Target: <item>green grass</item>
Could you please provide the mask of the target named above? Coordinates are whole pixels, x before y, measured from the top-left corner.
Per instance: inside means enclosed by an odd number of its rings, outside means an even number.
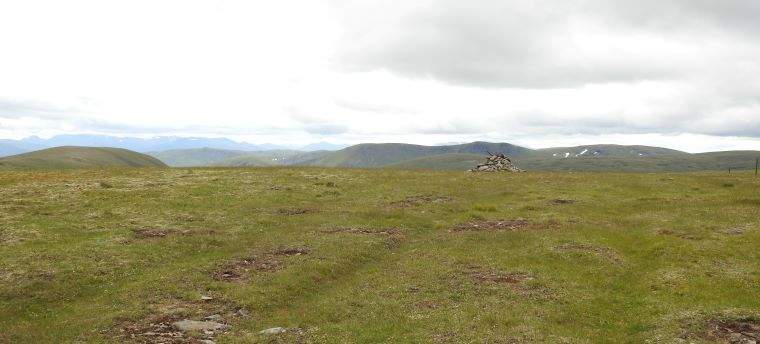
[[[0,173],[0,343],[101,343],[140,342],[123,335],[122,329],[164,315],[196,319],[219,312],[232,329],[215,337],[217,343],[297,342],[332,343],[540,342],[545,343],[669,343],[685,336],[688,342],[706,342],[699,333],[710,319],[760,315],[760,180],[747,173],[726,174],[546,173],[493,174],[312,168],[261,168],[253,169],[127,169]],[[240,258],[264,257],[281,247],[306,247],[310,254],[276,258],[283,269],[272,271],[251,271],[241,283],[213,279],[219,268]],[[525,219],[529,225],[515,230],[452,231],[456,225],[480,221]],[[477,277],[491,272],[531,277],[516,283],[495,283]],[[302,329],[279,336],[260,336],[257,331],[274,326]],[[138,237],[138,228],[162,232],[164,237]],[[229,310],[246,309],[251,316],[232,316]],[[342,228],[360,228],[366,231],[335,231]],[[201,294],[215,298],[200,302]]]
[[[40,150],[8,157],[0,158],[0,170],[23,170],[46,169],[65,169],[107,167],[165,167],[166,165],[154,157],[124,149],[103,147],[86,147],[65,146]]]

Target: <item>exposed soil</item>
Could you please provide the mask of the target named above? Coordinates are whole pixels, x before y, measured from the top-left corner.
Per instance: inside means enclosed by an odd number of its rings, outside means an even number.
[[[563,199],[559,198],[561,199],[554,199],[549,202],[554,205],[558,205],[573,204],[577,202],[576,200],[568,199]]]
[[[743,234],[746,230],[746,228],[744,227],[735,227],[727,229],[726,229],[722,231],[723,234],[732,235],[739,235]]]
[[[697,337],[717,343],[726,344],[753,344],[760,341],[760,319],[752,318],[742,318],[729,320],[725,319],[714,319],[707,322],[702,331],[695,333],[687,333],[682,337],[689,338]]]
[[[438,204],[451,202],[452,198],[447,196],[421,195],[416,195],[414,196],[409,196],[402,200],[393,202],[392,201],[391,205],[403,207],[408,207],[419,206],[425,204]]]
[[[195,232],[191,230],[185,229],[169,229],[147,228],[139,228],[132,230],[136,238],[142,239],[161,238],[173,235],[182,235],[184,236],[196,234],[201,234],[200,232]],[[203,234],[213,234],[216,232],[213,230],[202,230]]]
[[[283,209],[278,209],[277,212],[279,215],[292,216],[308,214],[316,212],[314,211],[316,210],[305,208],[281,208]]]
[[[134,229],[133,231],[136,237],[141,239],[148,238],[158,238],[165,237],[169,234],[167,230],[153,229]]]
[[[305,247],[281,247],[270,252],[251,257],[239,259],[233,261],[226,264],[221,268],[213,272],[212,275],[216,280],[228,282],[239,282],[247,280],[250,276],[251,271],[266,272],[275,272],[283,269],[285,265],[281,258],[287,256],[297,256],[309,254],[310,250]]]
[[[173,328],[172,323],[181,320],[180,315],[155,315],[137,322],[127,322],[121,326],[119,338],[136,343],[159,343],[163,344],[188,343],[193,343],[191,338],[186,338],[182,332]]]
[[[135,320],[127,319],[120,322],[112,332],[104,332],[110,336],[119,339],[119,342],[155,344],[191,344],[202,343],[201,340],[210,340],[224,330],[206,331],[202,333],[184,333],[173,326],[175,322],[188,319],[219,322],[225,324],[236,318],[249,316],[245,309],[228,305],[216,303],[179,301],[144,318]]]
[[[477,231],[515,231],[523,229],[529,226],[530,223],[524,219],[514,219],[512,220],[493,220],[475,221],[464,223],[457,225],[450,230],[454,232]]]
[[[505,272],[494,270],[484,270],[478,267],[471,267],[469,273],[470,276],[480,282],[487,283],[485,282],[491,283],[515,285],[532,279],[534,278],[524,273]]]
[[[661,235],[665,235],[674,236],[682,239],[691,240],[701,240],[702,238],[696,235],[686,233],[682,231],[665,228],[661,228],[656,231],[657,233]]]

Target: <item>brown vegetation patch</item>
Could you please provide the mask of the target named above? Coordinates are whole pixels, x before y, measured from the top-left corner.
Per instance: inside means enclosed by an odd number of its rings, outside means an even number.
[[[452,198],[447,196],[421,195],[417,195],[413,196],[409,196],[402,200],[390,203],[395,206],[406,207],[410,207],[433,203],[434,204],[448,203],[448,202],[452,201]]]
[[[714,319],[707,321],[706,325],[699,331],[687,333],[682,337],[689,338],[696,337],[722,344],[748,344],[760,341],[760,319],[754,318],[741,318],[737,319]]]
[[[210,321],[227,325],[229,320],[239,317],[246,317],[250,315],[245,309],[230,305],[211,302],[199,302],[177,301],[170,305],[161,307],[152,314],[140,319],[126,319],[121,321],[114,330],[109,330],[104,333],[121,342],[161,344],[191,344],[202,343],[202,340],[212,340],[214,336],[226,330],[221,329],[204,331],[197,333],[184,333],[173,325],[177,321],[187,320]]]
[[[722,231],[723,234],[732,235],[740,235],[744,233],[747,229],[746,227],[732,227],[734,228],[729,228]]]
[[[560,205],[573,204],[577,202],[576,200],[557,198],[559,199],[554,199],[550,201],[551,204],[556,205]]]
[[[169,236],[175,235],[179,235],[186,236],[196,234],[213,234],[216,232],[213,230],[205,230],[195,231],[187,229],[173,229],[151,228],[139,228],[137,229],[133,229],[133,234],[134,232],[136,238],[142,239],[159,238],[163,238]]]
[[[315,210],[306,208],[281,208],[283,209],[278,209],[277,212],[280,215],[291,216],[308,214],[316,212]]]
[[[511,220],[493,220],[473,221],[457,225],[450,230],[454,232],[477,231],[515,231],[523,229],[529,226],[530,223],[524,219],[515,219]]]
[[[167,230],[153,229],[134,229],[133,231],[136,237],[139,238],[158,238],[165,237],[169,234]]]
[[[182,332],[173,328],[172,323],[181,320],[180,315],[153,315],[149,317],[135,322],[127,322],[120,327],[118,337],[123,340],[140,343],[157,343],[165,344],[193,343],[193,338],[186,338]]]
[[[674,236],[682,239],[691,240],[701,240],[702,238],[698,236],[693,234],[685,233],[684,231],[676,230],[665,228],[661,228],[656,230],[657,234],[664,235]]]
[[[487,282],[501,284],[505,284],[516,285],[534,278],[526,274],[520,273],[508,272],[504,272],[493,270],[483,270],[476,268],[469,271],[470,276],[480,282]]]
[[[310,250],[305,247],[281,247],[270,252],[247,258],[237,259],[226,264],[212,273],[212,277],[217,280],[227,282],[239,282],[249,279],[251,271],[266,272],[275,272],[283,269],[285,265],[281,258],[287,256],[297,256],[309,254]]]
[[[559,251],[572,252],[587,253],[592,254],[610,261],[621,264],[622,260],[617,253],[613,249],[606,247],[599,246],[595,246],[590,244],[574,242],[571,242],[556,246],[554,249]]]

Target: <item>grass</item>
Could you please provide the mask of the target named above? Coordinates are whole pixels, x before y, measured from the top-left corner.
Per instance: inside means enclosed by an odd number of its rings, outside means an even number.
[[[533,173],[507,174],[306,168],[261,168],[253,169],[121,169],[0,173],[0,343],[80,343],[151,342],[142,332],[161,317],[198,319],[219,313],[232,328],[214,337],[217,343],[313,342],[318,343],[405,342],[411,343],[508,342],[587,343],[706,342],[705,328],[716,319],[752,318],[760,315],[760,180],[747,173],[638,174],[634,173]],[[248,271],[241,280],[227,281],[214,277],[225,266],[246,258],[271,260],[272,268]],[[262,336],[257,332],[277,325],[290,329],[284,335]],[[279,249],[306,248],[305,255],[277,255]],[[499,219],[520,225],[499,228]]]

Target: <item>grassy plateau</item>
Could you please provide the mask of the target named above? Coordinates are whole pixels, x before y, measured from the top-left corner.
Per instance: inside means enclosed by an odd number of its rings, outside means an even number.
[[[479,174],[462,172],[273,167],[230,169],[173,169],[161,168],[0,172],[0,343],[672,343],[744,343],[760,329],[760,180],[749,173],[603,173],[531,172],[512,174]],[[205,319],[225,325],[217,330],[180,332],[171,326],[175,321]],[[282,326],[284,333],[260,335],[259,331]]]

